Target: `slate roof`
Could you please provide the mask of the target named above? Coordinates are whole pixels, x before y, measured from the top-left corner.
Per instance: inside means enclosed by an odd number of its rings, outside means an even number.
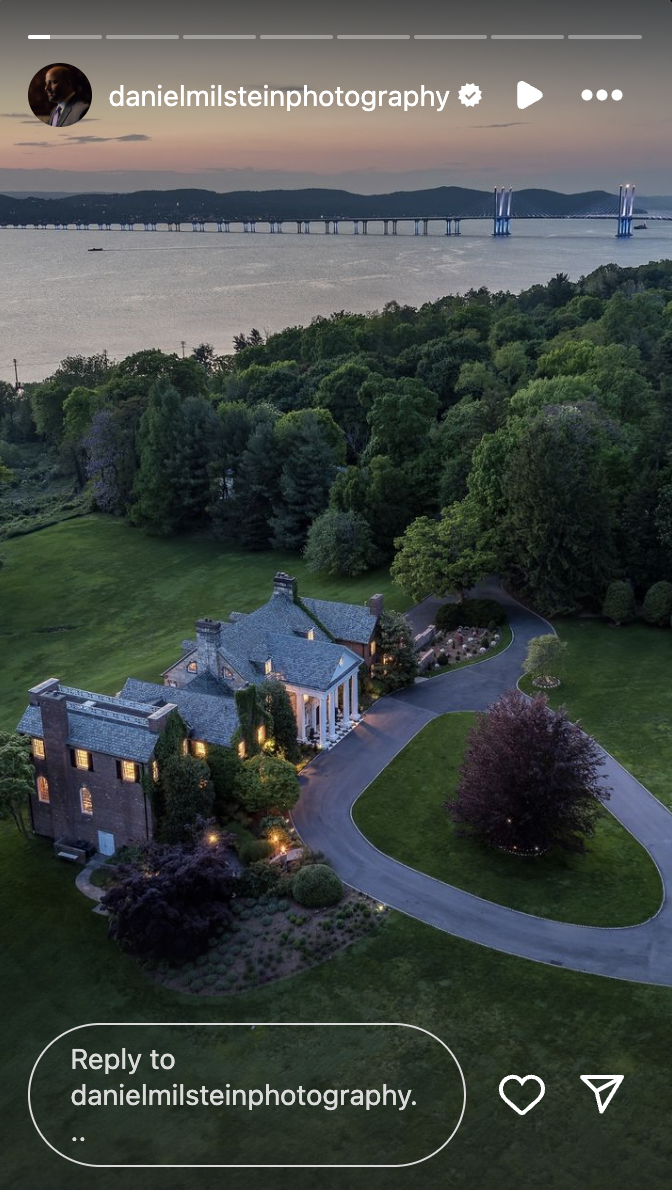
[[[219,651],[224,659],[248,682],[257,683],[265,678],[264,665],[270,654],[270,636],[284,635],[287,639],[287,656],[291,655],[291,642],[305,642],[307,633],[312,630],[314,634],[314,641],[307,644],[319,642],[329,643],[329,637],[300,605],[295,603],[284,594],[274,593],[265,605],[233,622],[225,622],[220,624]],[[310,685],[309,677],[305,677],[296,681]]]
[[[193,683],[181,689],[129,678],[123,688],[121,696],[149,703],[155,708],[169,702],[175,704],[191,731],[193,738],[213,744],[229,745],[233,734],[239,724],[234,698],[221,687],[219,694],[193,692]],[[213,679],[215,686],[220,685]]]
[[[306,606],[336,640],[347,641],[355,643],[368,644],[371,639],[377,624],[377,617],[371,613],[367,605],[361,605],[307,598],[303,598],[303,602]]]
[[[362,659],[342,645],[322,640],[311,640],[273,632],[268,639],[273,671],[290,684],[326,692],[337,679],[342,680],[346,675],[359,668]]]
[[[158,736],[148,728],[142,719],[138,719],[138,726],[106,717],[105,713],[96,713],[95,709],[77,712],[68,706],[68,745],[119,758],[127,759],[140,763],[146,763],[151,759]],[[41,710],[38,706],[29,705],[17,726],[17,731],[38,738],[43,738],[43,728]],[[124,712],[123,702],[118,705],[119,714]],[[116,700],[106,699],[111,704]]]

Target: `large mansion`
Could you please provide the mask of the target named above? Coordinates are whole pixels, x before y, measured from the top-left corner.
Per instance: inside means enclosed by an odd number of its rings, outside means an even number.
[[[295,712],[299,742],[313,741],[323,749],[332,746],[359,718],[358,671],[363,662],[369,665],[375,653],[378,624],[383,608],[383,597],[375,594],[365,606],[298,597],[295,579],[278,572],[269,601],[250,614],[232,612],[227,622],[204,618],[196,623],[196,640],[183,642],[181,656],[163,675],[162,684],[129,678],[117,696],[100,695],[61,684],[53,677],[30,689],[30,702],[16,730],[31,738],[36,780],[30,811],[35,832],[55,839],[61,854],[79,853],[84,844],[110,855],[120,846],[153,836],[152,808],[142,780],[145,773],[156,776],[155,745],[172,712],[177,708],[189,731],[184,747],[199,757],[206,757],[209,745],[230,745],[238,724],[234,691],[273,678],[283,682]]]

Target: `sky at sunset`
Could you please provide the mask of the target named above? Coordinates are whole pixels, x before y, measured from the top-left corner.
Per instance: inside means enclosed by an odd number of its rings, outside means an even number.
[[[201,186],[218,190],[312,185],[341,186],[364,192],[438,185],[459,185],[489,189],[495,184],[548,187],[566,191],[616,188],[621,181],[635,180],[642,194],[672,194],[669,48],[672,12],[670,0],[642,0],[640,4],[570,2],[561,7],[515,4],[505,11],[489,1],[475,9],[420,4],[344,3],[331,15],[322,6],[292,5],[291,11],[266,4],[229,13],[211,3],[197,9],[172,3],[61,6],[56,25],[53,4],[1,0],[2,66],[0,77],[0,187],[5,190],[129,190],[147,187]],[[190,87],[278,87],[419,89],[421,85],[451,92],[445,111],[294,110],[113,109],[108,94],[120,85],[137,89]],[[27,84],[39,68],[56,61],[72,62],[88,75],[94,92],[90,114],[74,128],[52,129],[36,121],[27,105]],[[516,109],[516,83],[521,78],[544,91],[544,100],[523,111]],[[469,81],[482,87],[483,101],[472,109],[459,105],[458,89]],[[584,102],[582,89],[622,89],[622,102]],[[256,34],[255,40],[184,41],[187,33]],[[410,34],[409,40],[337,40],[338,34]],[[418,40],[414,34],[488,34],[488,40]],[[108,40],[109,34],[180,34],[180,40]],[[564,34],[563,40],[492,40],[492,34]],[[569,34],[641,34],[641,40],[570,40]],[[265,40],[271,33],[289,38],[298,33],[333,34],[331,41]],[[28,41],[30,32],[70,35],[59,41]],[[102,34],[102,40],[70,40],[73,34]]]

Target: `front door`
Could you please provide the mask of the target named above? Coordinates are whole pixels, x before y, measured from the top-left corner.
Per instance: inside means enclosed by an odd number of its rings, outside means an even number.
[[[114,855],[115,851],[115,841],[114,834],[98,830],[98,850],[101,855],[108,856]]]

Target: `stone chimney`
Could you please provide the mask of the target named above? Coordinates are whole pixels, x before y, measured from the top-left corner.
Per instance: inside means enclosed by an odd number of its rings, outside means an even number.
[[[217,649],[219,644],[221,623],[213,619],[205,618],[196,622],[197,646],[197,660],[199,673],[211,672],[216,678],[218,675],[218,668]]]
[[[281,596],[286,598],[293,602],[295,601],[297,592],[297,583],[296,579],[283,572],[277,572],[274,577],[273,584],[273,594]]]
[[[369,612],[378,619],[383,614],[384,608],[384,594],[374,594],[368,601]]]

